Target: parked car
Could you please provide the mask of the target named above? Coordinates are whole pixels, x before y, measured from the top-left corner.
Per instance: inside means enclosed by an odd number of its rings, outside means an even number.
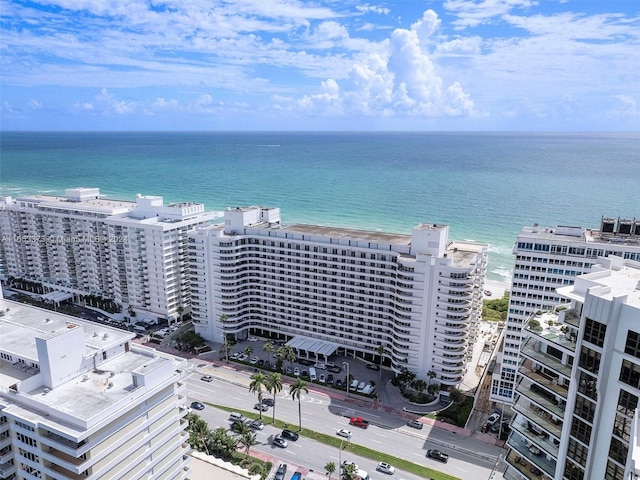
[[[330,385],[332,385],[334,382],[334,375],[332,374],[328,374],[327,377],[326,383]]]
[[[299,436],[299,434],[290,430],[286,429],[284,429],[281,434],[282,437],[289,440],[296,441],[298,440]]]
[[[255,356],[251,358],[250,363],[250,364],[254,365],[258,363],[259,359],[259,358]]]
[[[410,427],[418,429],[422,429],[424,425],[423,423],[418,420],[415,419],[407,421],[407,425]]]
[[[338,387],[342,387],[343,385],[343,384],[342,380],[338,379],[337,381],[336,379],[335,385]]]
[[[278,447],[282,448],[286,448],[288,445],[287,441],[281,437],[278,436],[273,439],[272,444]]]
[[[378,371],[381,368],[377,365],[373,364],[368,364],[366,368],[372,370]]]
[[[384,473],[392,475],[395,471],[395,467],[385,462],[381,462],[377,465],[376,470],[381,472]]]
[[[232,354],[230,358],[234,360],[238,359],[240,357],[240,353],[236,352]]]
[[[501,416],[499,413],[495,412],[496,413],[492,413],[488,418],[486,423],[487,423],[491,426],[493,425],[500,420]]]
[[[276,472],[275,476],[275,480],[283,480],[287,470],[287,464],[280,464]]]
[[[191,403],[191,408],[195,410],[204,410],[205,406],[200,402],[195,401]]]
[[[322,383],[326,383],[326,379],[324,374],[320,374],[319,377],[319,382]]]
[[[210,375],[203,375],[201,378],[202,381],[208,382],[212,382],[213,377]]]
[[[295,367],[294,370],[294,374],[296,377],[300,376],[300,369],[297,367]]]
[[[336,434],[339,436],[346,438],[351,438],[352,434],[350,430],[345,429],[341,429],[336,432]]]
[[[248,339],[249,342],[257,342],[258,340],[258,338],[254,336],[250,336]]]

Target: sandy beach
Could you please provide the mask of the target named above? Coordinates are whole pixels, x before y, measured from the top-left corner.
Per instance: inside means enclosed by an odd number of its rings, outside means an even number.
[[[485,280],[484,286],[484,290],[491,292],[490,296],[485,294],[485,299],[501,299],[504,295],[504,293],[510,289],[510,283],[505,283],[487,280]]]

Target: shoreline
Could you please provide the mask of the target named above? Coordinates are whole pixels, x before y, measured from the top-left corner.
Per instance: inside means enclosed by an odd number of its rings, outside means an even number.
[[[485,300],[490,300],[499,299],[503,298],[505,292],[510,290],[510,283],[504,282],[500,282],[492,280],[485,280],[483,290],[491,292],[491,296],[485,295]]]

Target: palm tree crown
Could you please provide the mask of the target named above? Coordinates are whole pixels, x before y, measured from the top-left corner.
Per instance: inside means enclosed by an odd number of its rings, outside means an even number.
[[[258,403],[262,406],[262,397],[263,387],[265,386],[267,379],[263,373],[259,372],[254,374],[250,377],[251,383],[250,381],[249,388],[250,392],[257,393],[258,397]],[[262,407],[259,410],[259,416],[262,420]]]

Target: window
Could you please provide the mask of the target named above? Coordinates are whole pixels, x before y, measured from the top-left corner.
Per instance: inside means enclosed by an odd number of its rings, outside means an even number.
[[[597,346],[602,347],[604,343],[604,339],[606,334],[606,325],[600,323],[586,317],[585,330],[584,334],[583,339]]]
[[[579,419],[575,418],[573,420],[571,431],[571,435],[586,445],[590,445],[590,439],[591,435],[592,427],[587,424]]]
[[[627,360],[623,360],[620,375],[619,380],[637,389],[640,388],[640,365],[637,365]]]
[[[567,453],[568,457],[572,459],[581,465],[586,467],[587,456],[588,458],[589,449],[575,440],[571,438],[569,441],[568,449]]]
[[[632,355],[637,358],[640,358],[640,335],[636,332],[630,330],[628,332],[625,347],[625,353]]]
[[[638,405],[638,397],[624,390],[621,390],[619,396],[617,411],[624,415],[629,417],[633,417],[635,410]]]
[[[591,423],[593,421],[595,413],[595,403],[583,397],[578,395],[576,399],[576,405],[574,410],[574,414]]]
[[[593,373],[598,375],[601,358],[601,354],[585,346],[583,346],[580,353],[579,364],[580,367]]]

